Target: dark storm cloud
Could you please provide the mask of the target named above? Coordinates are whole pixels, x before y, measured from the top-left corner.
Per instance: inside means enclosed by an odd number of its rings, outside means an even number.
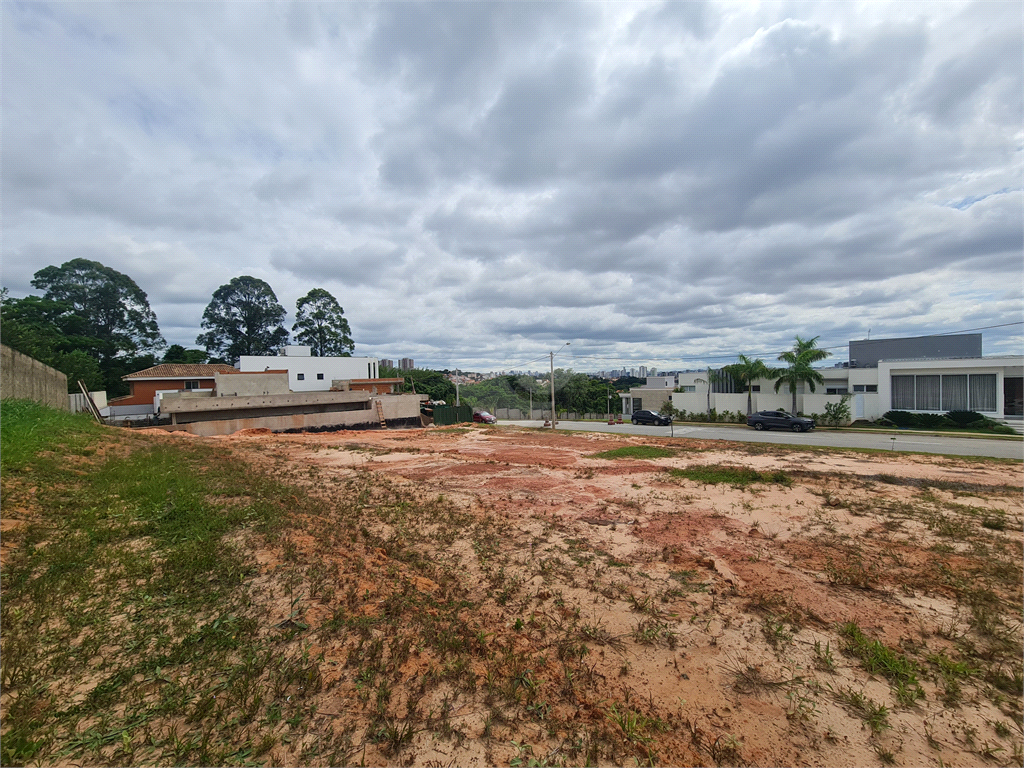
[[[591,356],[641,360],[784,347],[796,332],[840,344],[854,336],[946,331],[1021,317],[1022,196],[1019,166],[1022,63],[1019,11],[1008,3],[854,6],[834,3],[724,7],[703,2],[619,4],[465,3],[3,5],[2,215],[4,284],[24,295],[33,271],[82,255],[129,273],[149,294],[169,341],[191,344],[210,293],[237,274],[267,279],[287,309],[313,286],[332,290],[346,309],[360,353],[417,357],[417,363],[499,369],[568,340]],[[998,335],[1003,351],[1021,336]]]

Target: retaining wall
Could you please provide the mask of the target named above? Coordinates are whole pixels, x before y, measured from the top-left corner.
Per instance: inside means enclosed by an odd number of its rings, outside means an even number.
[[[7,399],[12,398],[33,400],[56,409],[68,411],[70,407],[66,375],[34,359],[4,345],[0,345],[0,398]]]

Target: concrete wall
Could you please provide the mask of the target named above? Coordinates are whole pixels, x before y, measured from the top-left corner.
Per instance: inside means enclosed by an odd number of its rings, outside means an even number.
[[[263,372],[267,369],[286,369],[288,373],[288,386],[292,392],[313,392],[330,390],[333,380],[360,379],[373,379],[378,377],[378,360],[374,357],[319,357],[297,356],[242,356],[239,361],[238,369],[246,373]],[[303,374],[303,380],[298,379],[299,374]]]
[[[66,375],[38,361],[4,345],[0,345],[0,396],[4,399],[12,398],[33,400],[53,408],[68,411],[70,407],[68,396],[68,384]]]
[[[313,430],[325,427],[333,427],[359,429],[379,429],[379,419],[375,406],[366,409],[317,413],[297,413],[222,419],[193,422],[176,427],[194,434],[205,436],[226,435],[245,429],[270,429],[274,431],[295,430]],[[419,411],[421,396],[408,394],[380,397],[386,421],[391,428],[399,427],[420,426]]]
[[[673,406],[679,410],[684,410],[689,413],[707,413],[707,396],[705,387],[705,392],[681,393],[673,393],[671,399]]]
[[[754,410],[777,410],[781,407],[788,412],[792,406],[792,396],[785,388],[777,394],[774,391],[774,385],[767,392],[763,391],[759,393],[755,393]],[[797,395],[798,410],[800,410],[801,394]]]
[[[804,414],[809,416],[810,414],[815,413],[823,416],[825,412],[825,406],[829,403],[838,403],[843,399],[843,395],[805,394],[802,397],[803,403],[801,409]],[[850,401],[851,419],[853,418],[854,408],[853,398],[851,396]]]
[[[215,373],[215,389],[218,397],[249,396],[260,395],[285,394],[289,392],[288,383],[289,376],[287,372],[241,372],[237,373]]]
[[[746,414],[747,404],[747,392],[742,394],[734,394],[714,393],[712,396],[712,403],[717,412],[721,413],[725,411],[734,412],[738,411],[743,414]],[[755,397],[759,394],[760,393],[755,393]]]

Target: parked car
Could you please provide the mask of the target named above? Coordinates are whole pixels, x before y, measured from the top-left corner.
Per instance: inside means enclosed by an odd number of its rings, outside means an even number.
[[[809,418],[792,415],[784,411],[778,411],[766,410],[751,414],[747,418],[747,424],[757,430],[766,430],[774,428],[791,430],[795,432],[805,432],[815,428],[815,422]]]
[[[473,421],[479,423],[494,424],[498,421],[496,417],[485,411],[473,413]]]
[[[666,426],[672,424],[671,419],[656,412],[648,410],[640,410],[632,412],[631,421],[633,425],[642,424],[646,424],[658,426]]]

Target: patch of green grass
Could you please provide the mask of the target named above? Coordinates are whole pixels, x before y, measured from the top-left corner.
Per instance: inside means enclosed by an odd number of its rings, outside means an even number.
[[[873,733],[878,734],[891,727],[888,718],[889,710],[883,705],[878,704],[866,696],[862,691],[858,691],[848,687],[833,691],[832,696],[836,701],[861,718],[869,727]]]
[[[780,470],[761,472],[745,467],[717,464],[695,465],[681,469],[674,468],[669,470],[669,474],[673,477],[683,478],[706,484],[719,484],[723,483],[735,486],[744,486],[756,483],[767,483],[783,485],[788,487],[792,485],[792,478],[785,472]]]
[[[852,654],[860,659],[863,667],[869,672],[880,674],[887,678],[894,687],[899,701],[909,707],[917,698],[924,698],[924,692],[917,679],[917,665],[905,656],[892,650],[877,640],[870,640],[854,622],[848,622],[840,628],[840,634],[847,640],[847,648]]]
[[[8,399],[2,401],[2,418],[0,422],[0,468],[4,473],[25,471],[30,467],[57,461],[63,455],[87,451],[103,432],[103,428],[86,413],[73,414],[44,406],[32,401]]]
[[[5,500],[23,483],[36,487],[31,522],[16,533],[3,575],[0,620],[3,630],[0,682],[12,699],[5,717],[1,761],[4,765],[31,762],[132,764],[145,762],[220,764],[233,761],[232,755],[265,753],[274,745],[269,734],[247,726],[287,715],[302,718],[305,697],[320,687],[319,667],[306,653],[262,633],[247,584],[257,569],[232,534],[244,527],[269,537],[276,535],[287,509],[295,506],[294,490],[251,469],[225,452],[189,442],[154,442],[129,432],[100,427],[87,419],[15,400],[0,404]],[[185,738],[167,726],[176,720],[199,723]],[[73,700],[47,692],[77,687],[86,694]],[[83,731],[77,724],[91,721],[96,724]]]
[[[670,449],[654,446],[639,445],[637,446],[626,446],[590,455],[592,458],[613,459],[627,458],[638,459],[652,459],[672,457],[676,455],[676,451]]]

